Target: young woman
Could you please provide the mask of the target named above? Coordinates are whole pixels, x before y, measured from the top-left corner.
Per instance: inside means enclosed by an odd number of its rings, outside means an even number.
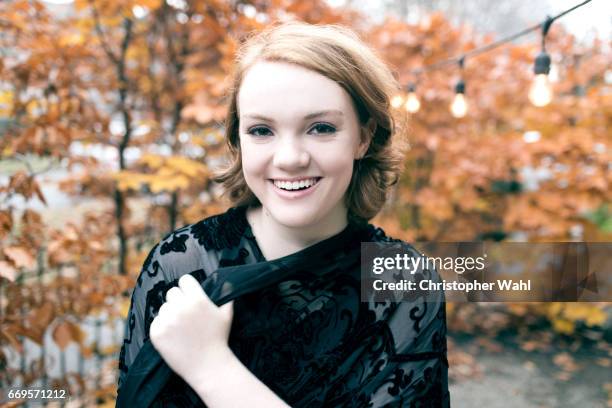
[[[420,255],[411,246],[386,236],[384,232],[368,223],[384,205],[389,188],[397,182],[402,157],[393,140],[398,138],[389,100],[399,87],[387,67],[351,30],[343,27],[288,23],[276,25],[248,39],[238,53],[225,129],[232,165],[216,178],[235,205],[225,212],[175,230],[155,246],[147,257],[133,293],[119,365],[118,406],[320,407],[448,406],[445,305],[443,292],[399,302],[361,299],[360,242],[398,242],[416,256]],[[424,278],[437,279],[436,271],[422,270]]]

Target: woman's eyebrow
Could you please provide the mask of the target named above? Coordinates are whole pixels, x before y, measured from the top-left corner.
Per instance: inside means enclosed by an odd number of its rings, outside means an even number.
[[[309,114],[304,117],[304,120],[307,120],[315,118],[320,116],[329,115],[343,116],[343,112],[339,110],[324,110],[315,112]]]
[[[340,110],[321,110],[323,111],[318,111],[305,115],[303,119],[308,120],[318,117],[326,115],[334,115],[342,117],[345,114]],[[274,122],[274,119],[262,115],[256,114],[245,114],[243,118],[250,118],[267,121]]]

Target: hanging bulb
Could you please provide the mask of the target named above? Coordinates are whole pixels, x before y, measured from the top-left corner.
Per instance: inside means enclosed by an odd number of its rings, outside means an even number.
[[[550,74],[551,60],[550,56],[546,53],[545,44],[546,36],[554,19],[548,15],[546,19],[542,24],[541,52],[537,56],[535,60],[534,69],[535,78],[529,91],[528,97],[534,106],[541,107],[547,105],[551,102],[553,94],[548,75]]]
[[[560,78],[559,73],[559,69],[558,64],[552,63],[551,63],[549,75],[549,81],[552,83],[558,83]]]
[[[403,102],[403,97],[400,95],[396,95],[391,99],[391,103],[392,107],[397,109],[398,108],[402,106]]]
[[[414,84],[410,84],[408,88],[408,93],[405,105],[405,109],[410,113],[416,113],[420,108],[420,102],[416,94],[416,88]]]
[[[455,85],[455,96],[451,105],[450,108],[452,115],[456,118],[460,118],[464,117],[467,113],[468,108],[466,99],[465,98],[465,84],[462,79]]]
[[[416,113],[420,108],[420,102],[418,98],[414,92],[412,92],[408,94],[407,99],[405,106],[406,110],[410,113]]]
[[[467,102],[464,95],[462,94],[456,94],[454,99],[451,105],[451,112],[453,116],[457,118],[461,118],[465,116],[467,112]]]
[[[542,107],[547,105],[551,102],[552,98],[552,90],[548,75],[544,74],[538,74],[535,78],[530,89],[529,94],[529,98],[533,105],[538,107]]]
[[[543,50],[536,58],[534,68],[535,77],[529,92],[529,98],[533,105],[540,107],[544,106],[550,103],[552,99],[552,88],[548,76],[550,69],[551,60],[548,54]]]

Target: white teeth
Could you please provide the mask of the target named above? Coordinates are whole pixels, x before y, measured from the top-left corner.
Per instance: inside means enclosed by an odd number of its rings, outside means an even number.
[[[314,178],[310,179],[293,182],[285,181],[279,181],[275,180],[273,181],[276,186],[282,189],[289,190],[295,190],[300,188],[309,187],[315,184],[316,184],[317,180]]]

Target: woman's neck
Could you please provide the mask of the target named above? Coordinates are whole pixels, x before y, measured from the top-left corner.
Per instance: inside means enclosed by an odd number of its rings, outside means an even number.
[[[271,216],[263,206],[247,208],[246,216],[258,245],[264,256],[268,261],[286,256],[299,251],[337,234],[346,228],[347,224],[347,213],[346,208],[342,206],[338,206],[333,210],[322,220],[315,224],[305,227],[289,227],[280,223]]]

